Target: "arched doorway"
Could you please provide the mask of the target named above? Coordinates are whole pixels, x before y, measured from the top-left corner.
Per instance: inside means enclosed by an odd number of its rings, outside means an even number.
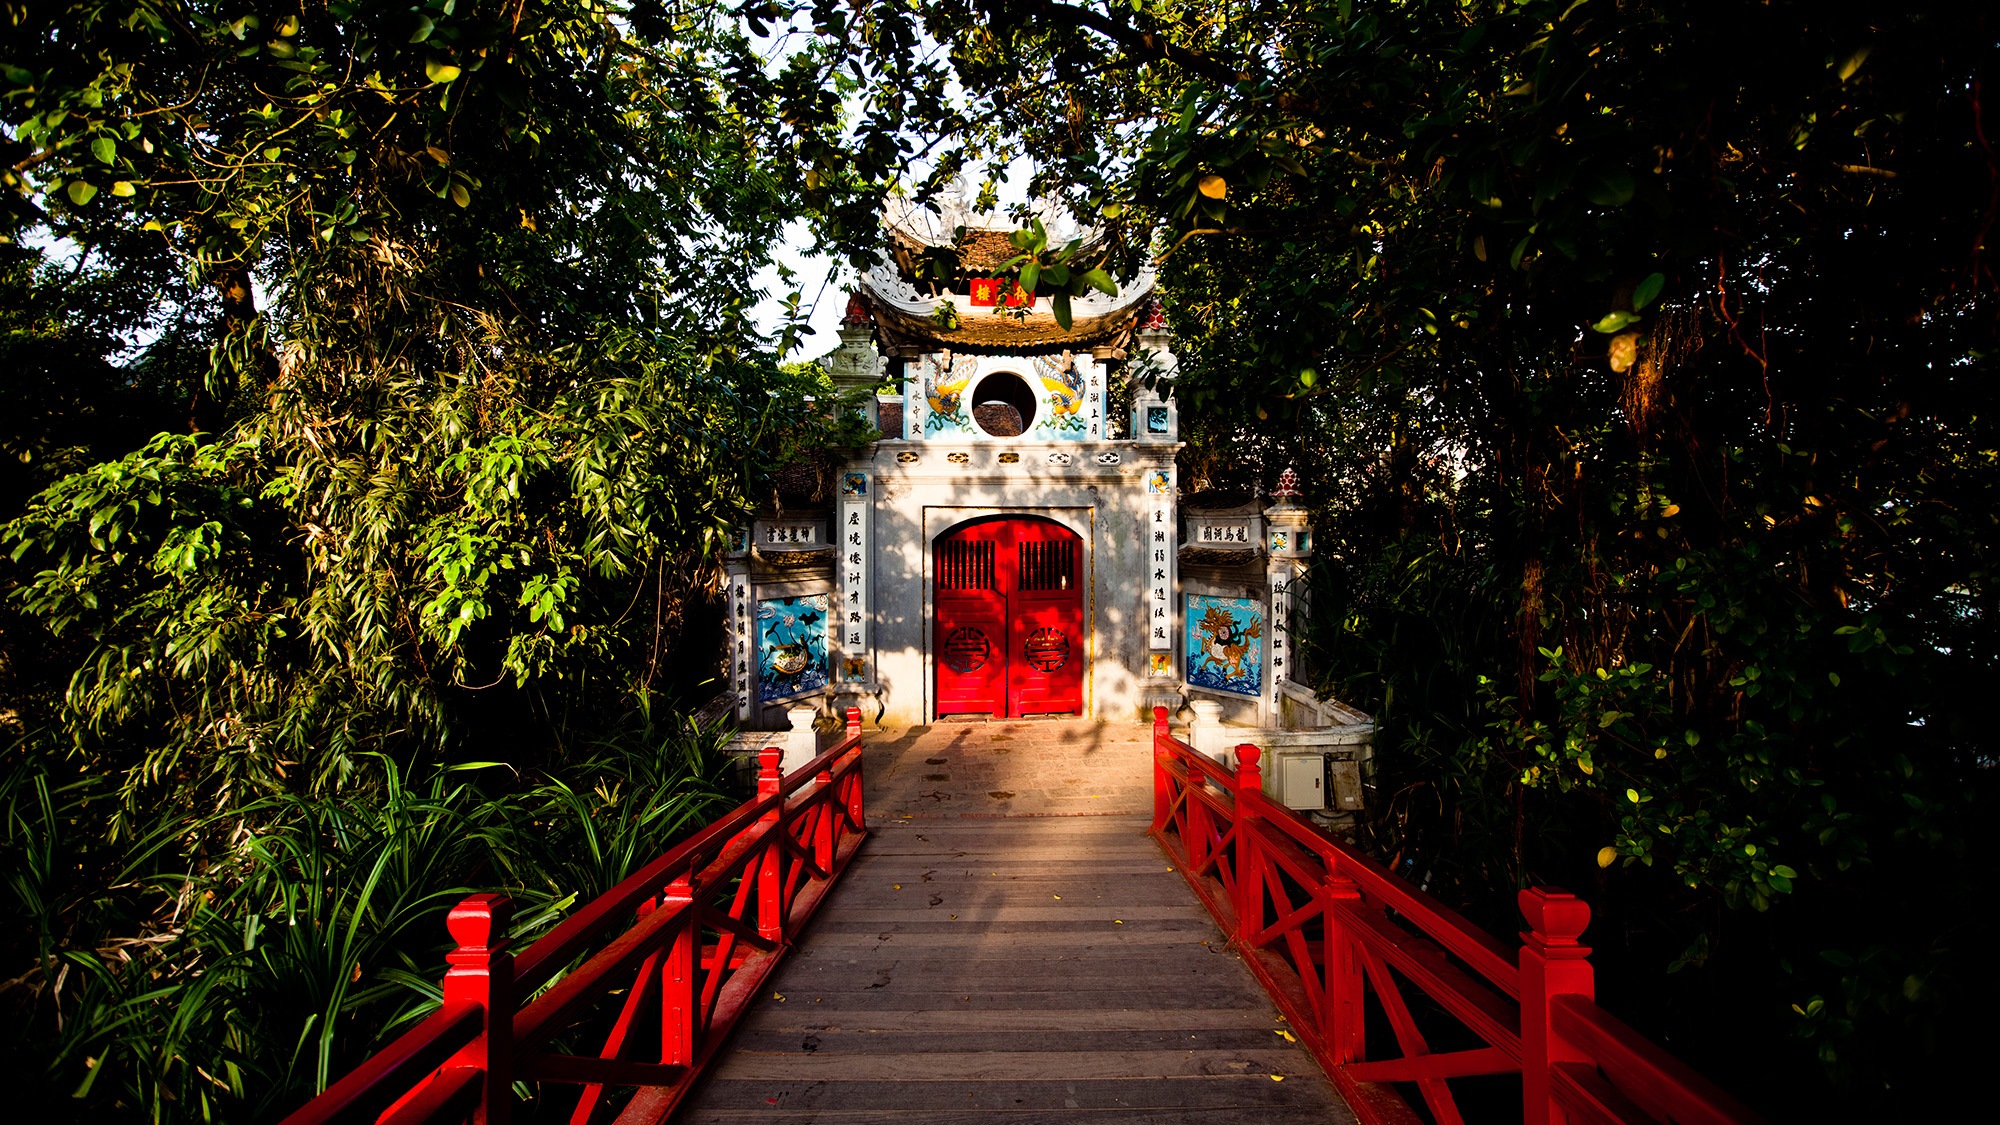
[[[998,717],[1082,711],[1084,648],[1082,594],[1086,579],[1081,537],[1053,521],[1035,517],[1000,517],[964,524],[937,539],[934,552],[935,596],[934,660],[938,716],[983,712]]]

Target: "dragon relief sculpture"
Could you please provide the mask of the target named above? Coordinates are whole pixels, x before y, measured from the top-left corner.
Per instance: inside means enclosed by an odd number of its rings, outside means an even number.
[[[1080,414],[1086,395],[1083,375],[1075,363],[1071,353],[1065,352],[1058,356],[1038,356],[1034,358],[1034,370],[1047,395],[1046,402],[1049,408],[1048,425],[1058,433],[1083,430],[1085,423]]]
[[[926,399],[931,412],[925,421],[926,435],[939,430],[950,429],[971,431],[970,417],[963,410],[963,394],[977,370],[978,358],[970,356],[954,356],[946,352],[942,356],[928,355],[923,358],[923,375]]]

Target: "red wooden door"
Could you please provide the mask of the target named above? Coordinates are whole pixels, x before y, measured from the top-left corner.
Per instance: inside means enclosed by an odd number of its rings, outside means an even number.
[[[1081,711],[1085,656],[1082,606],[1083,564],[1080,536],[1050,521],[1032,518],[1005,518],[970,524],[939,540],[934,554],[936,626],[934,649],[939,714],[989,713],[997,717]]]
[[[1007,606],[1000,575],[1001,563],[1000,544],[991,531],[998,525],[984,524],[939,541],[933,558],[936,574],[934,663],[937,670],[937,714],[972,713],[1006,714],[1007,682]]]

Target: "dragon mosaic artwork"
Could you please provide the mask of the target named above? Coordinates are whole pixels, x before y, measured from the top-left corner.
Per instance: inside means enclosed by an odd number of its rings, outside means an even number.
[[[1188,595],[1185,602],[1187,680],[1191,686],[1255,697],[1261,694],[1263,682],[1265,612],[1262,605],[1254,600]]]
[[[977,356],[926,355],[922,364],[924,393],[929,410],[924,421],[924,437],[941,433],[976,434],[964,399],[965,393],[978,367]]]
[[[1048,407],[1046,419],[1036,426],[1037,431],[1047,431],[1046,436],[1080,434],[1087,428],[1081,412],[1087,398],[1084,378],[1070,357],[1065,354],[1060,356],[1038,356],[1034,358],[1034,371],[1046,395],[1045,402]]]

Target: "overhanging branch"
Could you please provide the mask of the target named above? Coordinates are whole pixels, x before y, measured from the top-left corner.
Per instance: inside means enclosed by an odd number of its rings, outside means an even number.
[[[1047,0],[997,0],[986,7],[994,19],[1011,18],[1011,22],[1028,23],[1032,18],[1096,32],[1115,42],[1127,52],[1154,61],[1164,61],[1225,87],[1264,84],[1269,77],[1239,68],[1208,53],[1174,44],[1162,34],[1141,30],[1096,11]],[[1316,100],[1281,91],[1269,95],[1271,103],[1282,111],[1316,119],[1321,111]]]

